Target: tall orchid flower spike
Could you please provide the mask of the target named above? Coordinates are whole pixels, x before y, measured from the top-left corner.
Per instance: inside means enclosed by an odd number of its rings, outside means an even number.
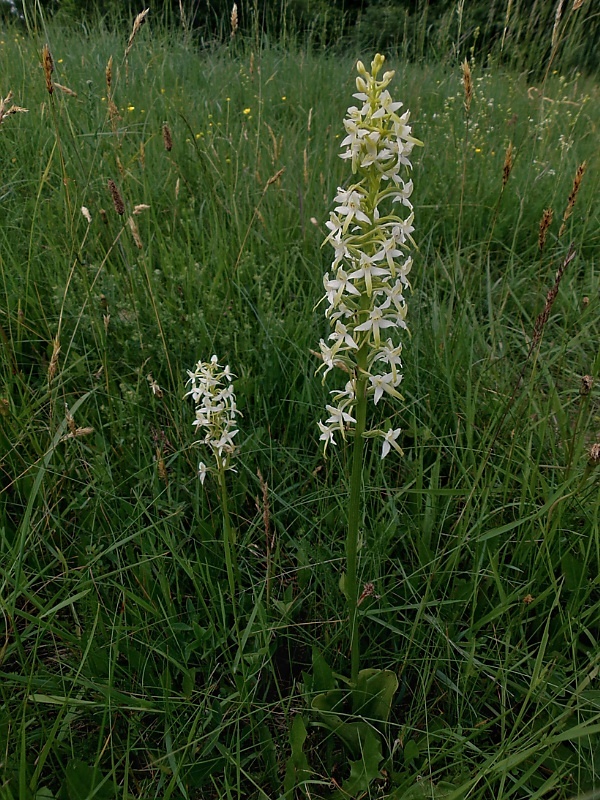
[[[393,450],[402,455],[399,439],[401,431],[386,420],[380,428],[367,430],[367,412],[370,399],[376,406],[383,400],[403,400],[399,390],[402,379],[401,345],[399,334],[406,330],[407,305],[404,296],[412,263],[408,250],[414,246],[413,182],[409,179],[410,157],[414,146],[423,144],[412,136],[409,110],[401,113],[402,103],[394,100],[388,89],[395,73],[388,71],[379,79],[385,57],[376,54],[369,73],[361,61],[357,63],[356,104],[347,109],[341,158],[350,162],[353,171],[350,186],[338,188],[326,227],[329,232],[325,242],[333,246],[334,256],[323,281],[325,314],[332,332],[320,342],[323,376],[338,367],[346,373],[345,389],[333,389],[331,403],[326,405],[327,418],[318,421],[319,437],[326,447],[337,444],[335,437],[353,435],[352,462],[348,508],[348,530],[346,540],[346,571],[340,583],[347,601],[351,664],[351,685],[357,687],[360,672],[358,562],[358,541],[365,438],[381,440],[381,459]],[[382,671],[380,677],[393,692],[397,684],[396,675]]]
[[[194,371],[188,371],[190,389],[185,396],[193,398],[196,407],[193,425],[203,434],[200,440],[212,453],[218,471],[233,470],[232,461],[237,449],[233,439],[238,433],[236,426],[236,417],[241,415],[237,408],[232,382],[233,376],[228,365],[224,367],[219,365],[217,356],[213,355],[209,362],[198,361]],[[199,462],[198,473],[202,484],[210,471],[206,464]]]
[[[333,247],[335,256],[324,278],[326,315],[333,332],[319,344],[326,374],[336,365],[352,376],[345,390],[331,392],[338,404],[335,411],[328,405],[329,419],[319,422],[320,439],[327,445],[336,443],[335,435],[353,431],[356,437],[383,438],[382,459],[393,449],[402,452],[396,441],[401,430],[365,430],[366,415],[360,408],[371,397],[376,406],[383,396],[402,399],[398,389],[402,379],[398,333],[408,329],[405,320],[407,309],[403,291],[407,286],[413,258],[406,252],[413,245],[414,213],[411,201],[413,182],[407,177],[412,165],[409,158],[415,145],[423,144],[412,135],[409,110],[399,115],[402,103],[394,101],[388,89],[395,72],[388,71],[378,80],[385,58],[378,53],[371,64],[371,73],[358,61],[355,97],[360,105],[349,107],[344,124],[346,132],[340,157],[351,162],[354,183],[346,188],[338,188],[327,226],[330,232],[325,241]]]

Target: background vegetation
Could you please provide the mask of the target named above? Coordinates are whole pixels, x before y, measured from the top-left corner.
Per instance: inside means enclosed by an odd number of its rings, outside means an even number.
[[[594,72],[600,67],[600,13],[593,0],[555,0],[491,0],[346,0],[240,0],[237,4],[240,32],[255,34],[258,30],[270,41],[287,45],[290,41],[317,44],[342,54],[350,47],[362,47],[370,50],[393,49],[405,60],[456,61],[473,54],[482,65],[490,59],[520,71],[525,70],[536,74],[550,62],[559,59],[565,67]],[[5,16],[20,17],[33,25],[45,15],[52,15],[63,24],[82,26],[88,30],[101,20],[111,25],[123,24],[143,8],[133,0],[0,0]],[[149,7],[155,21],[173,29],[185,28],[200,43],[229,36],[229,21],[233,0],[148,0],[144,7]]]
[[[340,746],[308,714],[307,677],[321,651],[336,671],[348,672],[338,579],[343,550],[347,468],[342,448],[323,460],[316,426],[327,398],[310,351],[326,331],[319,301],[329,254],[320,249],[332,196],[349,175],[337,155],[358,56],[369,62],[372,52],[356,43],[346,54],[327,48],[320,15],[302,37],[289,28],[276,40],[257,25],[230,38],[228,16],[211,38],[148,20],[124,56],[132,26],[46,23],[37,7],[26,31],[19,22],[5,27],[0,38],[1,94],[29,112],[5,115],[0,126],[0,613],[0,793],[7,798],[279,798],[286,786],[310,780],[285,796],[327,797],[347,774]],[[588,53],[587,28],[569,4],[524,51],[513,31],[489,58],[472,57],[473,100],[467,113],[458,59],[465,47],[453,33],[433,60],[407,61],[403,49],[387,51],[397,73],[392,92],[411,109],[415,133],[426,145],[414,158],[416,255],[405,352],[404,406],[396,410],[405,459],[371,457],[363,529],[362,580],[373,582],[376,596],[362,606],[364,664],[395,670],[402,683],[387,732],[388,760],[370,795],[393,798],[568,798],[600,790],[600,493],[590,450],[600,433],[599,348],[598,83],[577,65],[577,53]],[[221,542],[222,526],[215,486],[198,482],[191,407],[183,401],[186,369],[215,353],[235,371],[243,453],[230,487],[243,591],[237,609],[243,647],[236,642]],[[533,330],[571,242],[577,256],[568,265],[541,338]],[[54,58],[53,93],[49,94],[40,59],[46,41]],[[562,225],[577,166],[588,164],[571,214]],[[422,57],[436,49],[426,21],[416,31]],[[289,731],[300,714],[309,730],[303,751]],[[540,252],[539,221],[550,207],[555,214]],[[502,64],[520,64],[525,51],[534,72],[517,74]],[[125,201],[118,214],[109,180]]]

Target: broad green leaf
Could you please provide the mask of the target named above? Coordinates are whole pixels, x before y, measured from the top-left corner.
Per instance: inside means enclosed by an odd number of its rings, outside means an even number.
[[[312,656],[313,677],[312,686],[313,691],[318,692],[327,692],[336,688],[336,682],[334,678],[333,673],[320,651],[313,647]]]
[[[97,800],[109,800],[114,797],[112,784],[103,781],[102,775],[98,769],[76,759],[72,759],[68,764],[66,770],[66,787],[69,800],[87,800],[92,795]]]
[[[373,721],[384,722],[388,720],[394,696],[398,687],[398,680],[396,674],[389,670],[364,669],[359,672],[356,686],[352,692],[352,709],[354,714],[359,715]]]
[[[413,762],[418,758],[420,754],[420,750],[417,742],[413,740],[409,740],[404,746],[403,751],[404,761],[406,765],[410,765]]]
[[[362,751],[360,759],[355,761],[350,761],[351,772],[349,777],[343,785],[342,790],[352,797],[356,797],[359,793],[368,791],[371,782],[380,776],[380,765],[382,760],[381,743],[379,733],[368,727],[362,742]]]
[[[307,759],[303,751],[303,748],[307,735],[305,724],[301,714],[297,714],[294,718],[290,731],[289,739],[291,746],[291,754],[286,764],[286,771],[284,781],[284,789],[286,793],[291,793],[295,787],[300,786],[306,781],[310,779],[312,773]]]

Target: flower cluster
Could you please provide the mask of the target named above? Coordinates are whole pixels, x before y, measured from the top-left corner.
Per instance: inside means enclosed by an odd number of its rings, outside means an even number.
[[[320,440],[335,445],[334,432],[342,435],[356,420],[354,415],[360,390],[376,404],[385,394],[402,400],[398,390],[401,380],[401,345],[391,337],[400,329],[406,330],[406,304],[404,296],[412,263],[407,251],[412,239],[414,214],[410,199],[413,189],[413,182],[402,177],[412,165],[409,159],[414,146],[423,144],[412,137],[408,111],[399,114],[402,103],[393,101],[387,88],[395,73],[388,71],[377,81],[385,57],[376,54],[369,73],[361,62],[357,62],[356,97],[360,104],[349,108],[344,123],[347,135],[343,140],[341,158],[350,161],[356,181],[346,189],[339,188],[335,200],[336,205],[326,225],[330,232],[326,240],[334,249],[333,261],[323,280],[327,308],[325,314],[332,328],[328,341],[320,340],[320,347],[325,375],[336,365],[351,376],[344,389],[332,391],[334,405],[327,405],[328,419],[319,422]],[[401,452],[397,440],[401,429],[368,431],[364,436],[383,436],[382,459],[393,448]],[[384,211],[383,205],[393,208],[389,214]]]
[[[233,377],[228,365],[224,367],[219,365],[217,355],[212,355],[210,362],[198,361],[194,371],[188,371],[190,389],[185,396],[191,396],[196,404],[194,426],[205,432],[202,442],[210,448],[216,460],[217,470],[233,469],[230,463],[236,449],[233,439],[238,432],[236,428],[236,418],[241,413],[237,410],[235,396],[231,382]],[[200,462],[198,470],[202,484],[209,470],[205,463]]]

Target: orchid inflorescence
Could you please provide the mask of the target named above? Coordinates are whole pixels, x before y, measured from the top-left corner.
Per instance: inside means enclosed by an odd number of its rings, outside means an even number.
[[[330,272],[324,274],[325,300],[328,304],[325,314],[333,329],[327,343],[321,338],[320,347],[325,376],[335,365],[351,376],[344,389],[332,391],[334,405],[325,406],[330,415],[326,422],[319,421],[320,438],[326,445],[335,444],[334,433],[339,432],[343,436],[356,420],[354,415],[360,390],[377,405],[384,394],[402,400],[398,388],[401,382],[401,344],[391,338],[394,332],[407,329],[405,320],[407,309],[404,295],[412,262],[407,250],[412,238],[414,214],[410,198],[413,188],[412,180],[405,181],[400,174],[412,167],[409,157],[414,146],[423,144],[412,136],[408,112],[397,114],[403,103],[393,101],[387,88],[394,75],[393,71],[385,72],[381,80],[376,80],[385,59],[379,54],[374,57],[369,74],[361,61],[357,62],[356,95],[361,107],[351,106],[344,121],[347,136],[343,140],[341,158],[349,160],[357,180],[346,189],[339,188],[335,200],[337,204],[326,225],[330,232],[325,241],[333,246],[335,253]],[[375,430],[364,432],[366,437],[383,437],[382,458],[393,448],[402,453],[397,441],[400,428],[393,430]],[[404,207],[410,212],[404,219],[396,213],[386,213],[380,209],[385,200]]]
[[[198,361],[194,371],[188,371],[190,389],[185,396],[191,396],[196,404],[194,426],[205,432],[202,442],[210,448],[215,458],[218,471],[232,469],[231,460],[237,450],[233,438],[239,432],[236,428],[236,417],[241,415],[236,406],[236,400],[232,382],[233,376],[228,365],[224,367],[219,365],[217,355],[212,355],[210,362]],[[202,483],[210,469],[201,461],[197,470]]]

